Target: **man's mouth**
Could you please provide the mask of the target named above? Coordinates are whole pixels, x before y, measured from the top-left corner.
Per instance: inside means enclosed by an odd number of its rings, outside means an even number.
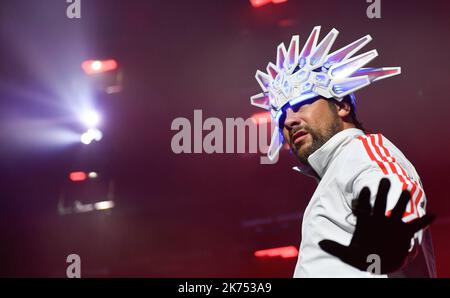
[[[301,142],[301,141],[305,139],[308,134],[308,132],[304,130],[299,130],[293,134],[291,138],[292,142],[292,144],[297,144]]]

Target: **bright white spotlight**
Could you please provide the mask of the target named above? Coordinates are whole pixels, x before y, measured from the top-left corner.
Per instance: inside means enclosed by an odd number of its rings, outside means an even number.
[[[98,113],[94,111],[91,111],[93,110],[85,112],[82,116],[82,120],[84,124],[88,127],[95,127],[99,124],[100,120],[100,117]]]
[[[81,142],[86,145],[90,144],[93,140],[92,136],[87,132],[86,132],[81,135]]]
[[[88,133],[90,133],[95,141],[100,141],[103,137],[103,135],[101,131],[97,129],[93,128],[92,128],[88,130]]]
[[[110,209],[114,207],[114,201],[102,201],[94,204],[95,209],[98,210],[103,210]]]
[[[102,67],[102,62],[98,60],[94,60],[96,61],[93,61],[91,65],[91,69],[94,71],[99,71]]]
[[[91,143],[95,140],[97,142],[101,140],[103,136],[102,132],[99,130],[94,128],[90,128],[90,129],[81,135],[81,141],[82,143],[87,145]]]

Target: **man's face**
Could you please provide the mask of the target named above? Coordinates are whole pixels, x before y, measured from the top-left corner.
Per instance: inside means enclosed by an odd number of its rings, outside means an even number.
[[[283,127],[283,136],[290,146],[292,151],[303,164],[308,165],[308,157],[318,149],[334,135],[343,129],[342,121],[338,114],[334,104],[326,100],[321,98],[310,103],[301,105],[300,107],[289,107],[286,112],[286,118]]]

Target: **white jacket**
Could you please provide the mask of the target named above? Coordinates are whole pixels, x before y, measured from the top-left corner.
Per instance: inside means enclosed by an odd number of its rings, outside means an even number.
[[[424,215],[426,211],[426,197],[419,177],[414,167],[401,152],[388,140],[380,134],[365,135],[363,131],[355,128],[343,130],[335,135],[307,159],[312,168],[303,168],[298,170],[317,179],[319,183],[303,215],[302,230],[302,237],[297,264],[295,270],[294,277],[381,277],[367,272],[358,270],[322,250],[318,244],[321,240],[329,239],[345,245],[349,245],[355,228],[356,218],[352,213],[351,207],[352,200],[358,197],[360,191],[365,186],[370,188],[372,206],[382,177],[388,177],[391,182],[391,186],[387,200],[387,213],[394,208],[402,190],[406,188],[411,191],[412,197],[402,220],[407,222]],[[435,277],[434,255],[429,230],[424,230],[415,234],[411,248],[418,255],[412,259],[404,269],[388,276],[409,277]]]

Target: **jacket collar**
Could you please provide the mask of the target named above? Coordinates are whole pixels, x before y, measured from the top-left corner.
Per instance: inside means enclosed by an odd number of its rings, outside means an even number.
[[[341,131],[333,136],[321,147],[308,157],[308,162],[310,166],[300,166],[294,167],[294,171],[295,170],[304,174],[308,176],[313,177],[317,179],[321,179],[325,173],[330,163],[343,149],[350,141],[356,137],[365,134],[362,130],[355,128],[350,128]]]

